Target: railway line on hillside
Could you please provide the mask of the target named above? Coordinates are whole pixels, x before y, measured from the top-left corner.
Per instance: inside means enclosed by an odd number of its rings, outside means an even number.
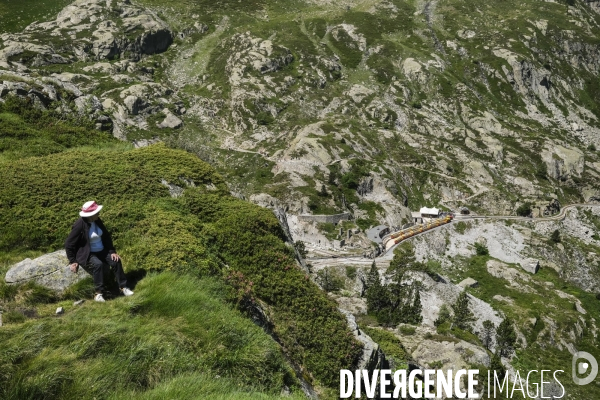
[[[567,211],[580,207],[600,207],[600,204],[592,203],[579,203],[568,205],[564,207],[555,215],[535,218],[516,216],[480,215],[459,215],[447,221],[438,224],[433,223],[430,227],[421,229],[415,226],[391,233],[382,238],[385,250],[383,254],[373,259],[359,256],[335,256],[307,259],[307,262],[318,268],[323,266],[352,264],[353,265],[370,265],[374,260],[379,265],[388,264],[393,257],[393,249],[402,242],[423,235],[436,231],[448,225],[462,221],[479,220],[489,219],[490,220],[513,220],[531,222],[538,223],[536,222],[558,221],[563,220],[567,215]],[[411,229],[414,232],[410,235],[402,235]],[[394,244],[387,246],[390,243]]]

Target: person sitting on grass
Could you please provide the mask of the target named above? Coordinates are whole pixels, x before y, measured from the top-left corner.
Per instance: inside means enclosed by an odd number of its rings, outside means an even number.
[[[107,264],[115,275],[122,294],[129,297],[134,294],[127,286],[127,280],[123,270],[120,257],[116,252],[110,234],[99,217],[99,213],[103,206],[98,204],[94,201],[88,201],[83,206],[79,214],[80,218],[73,224],[72,229],[65,242],[66,253],[70,263],[69,267],[72,272],[77,273],[80,266],[93,277],[96,293],[93,300],[100,302],[105,302],[102,292],[104,288],[104,268]]]

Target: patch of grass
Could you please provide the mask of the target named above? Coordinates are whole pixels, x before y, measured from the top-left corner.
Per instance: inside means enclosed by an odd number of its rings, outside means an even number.
[[[7,32],[15,33],[19,32],[32,22],[37,21],[46,21],[54,18],[61,9],[72,2],[69,0],[56,0],[39,2],[35,0],[4,0],[0,5],[0,18],[3,22],[2,27],[2,33]]]
[[[219,376],[235,381],[239,386],[223,385],[229,391],[250,391],[254,389],[273,394],[278,393],[283,385],[294,385],[293,373],[286,365],[278,345],[256,325],[225,304],[223,284],[212,278],[199,279],[167,273],[149,276],[138,284],[135,297],[119,299],[102,304],[87,303],[77,308],[68,308],[61,318],[44,318],[0,329],[3,350],[0,354],[0,367],[2,371],[0,390],[3,398],[79,398],[91,396],[105,399],[107,386],[116,398],[124,397],[126,393],[141,394],[147,390],[175,392],[172,380],[187,374]],[[183,392],[188,398],[193,394]]]
[[[464,222],[465,221],[460,221],[454,224],[454,228],[458,233],[462,235],[463,234],[470,228],[470,223]]]
[[[404,369],[408,368],[408,361],[410,357],[401,342],[393,333],[386,330],[368,327],[361,327],[361,329],[377,343],[378,343],[385,354],[387,359],[391,362],[393,370]]]
[[[413,326],[403,325],[398,328],[400,333],[403,335],[410,336],[415,334],[416,330],[417,329]]]

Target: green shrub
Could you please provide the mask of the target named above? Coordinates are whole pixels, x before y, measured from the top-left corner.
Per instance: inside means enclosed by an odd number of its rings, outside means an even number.
[[[0,153],[4,158],[13,159],[35,156],[42,156],[59,152],[72,147],[84,145],[99,145],[117,143],[116,139],[109,133],[93,130],[89,124],[76,122],[72,119],[65,119],[54,112],[41,110],[32,106],[27,100],[14,96],[8,96],[5,102],[0,104],[0,124],[2,128],[2,135],[0,135]]]
[[[551,235],[550,240],[550,242],[555,244],[561,242],[561,239],[559,230],[555,230]]]
[[[464,221],[460,221],[454,224],[454,226],[455,230],[461,235],[465,233],[467,229],[468,225]]]
[[[354,266],[349,265],[345,267],[346,275],[349,279],[353,280],[356,279],[357,273],[357,268]]]
[[[532,213],[531,204],[527,202],[525,203],[524,203],[517,208],[516,213],[519,216],[525,217],[529,217]]]
[[[377,329],[369,327],[361,327],[361,329],[375,341],[381,348],[385,354],[387,359],[391,362],[392,369],[397,369],[406,368],[409,357],[409,355],[400,341],[393,333],[383,329]]]
[[[276,334],[293,360],[301,360],[318,381],[326,385],[334,386],[339,378],[336,372],[344,368],[348,368],[354,363],[361,351],[361,346],[349,337],[349,331],[344,317],[336,311],[338,306],[318,289],[296,265],[291,250],[283,243],[284,235],[276,218],[271,211],[241,201],[237,201],[229,214],[205,228],[206,244],[220,254],[220,258],[235,271],[239,271],[253,284],[252,293],[272,308]]]
[[[409,335],[414,335],[416,331],[416,327],[412,326],[403,325],[398,328],[401,334],[411,336]]]
[[[476,253],[478,256],[485,256],[489,255],[489,251],[486,245],[481,243],[475,243],[475,247]]]
[[[438,318],[434,321],[434,325],[437,327],[441,327],[440,326],[448,321],[451,321],[452,317],[452,316],[451,312],[449,308],[446,304],[442,304],[442,305],[438,314]],[[437,331],[440,333],[442,332]]]
[[[333,269],[325,268],[317,272],[317,281],[326,292],[336,292],[340,290],[344,287],[344,281]]]

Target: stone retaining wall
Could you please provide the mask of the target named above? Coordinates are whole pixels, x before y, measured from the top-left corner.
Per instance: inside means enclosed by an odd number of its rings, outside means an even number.
[[[326,215],[299,215],[298,218],[300,221],[309,222],[315,221],[321,223],[331,223],[336,224],[344,220],[348,220],[352,219],[352,215],[349,213],[340,213],[342,214]]]

